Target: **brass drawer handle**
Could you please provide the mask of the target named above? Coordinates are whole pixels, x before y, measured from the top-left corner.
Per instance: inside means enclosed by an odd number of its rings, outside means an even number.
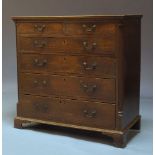
[[[83,44],[84,49],[87,50],[94,50],[95,49],[97,44],[95,43],[96,42],[92,43],[92,45],[88,45],[90,44],[86,41],[84,41]]]
[[[91,111],[85,110],[83,112],[85,117],[92,118],[94,118],[95,117],[97,113],[96,110]]]
[[[35,66],[42,67],[46,65],[47,64],[47,60],[45,59],[42,60],[42,61],[38,59],[34,59],[33,61]]]
[[[92,70],[96,69],[97,64],[95,63],[97,62],[95,62],[89,66],[87,63],[88,62],[83,62],[84,69],[87,70]]]
[[[40,83],[38,80],[34,80],[33,82],[35,85],[46,86],[47,85],[47,81],[46,80],[42,80]]]
[[[38,81],[36,80],[33,81],[34,84],[38,84]]]
[[[89,25],[83,24],[82,27],[84,30],[84,31],[89,32],[94,32],[96,29],[96,25],[95,24],[91,25]]]
[[[46,27],[46,25],[42,24],[44,25],[36,24],[34,26],[35,30],[37,30],[39,32],[43,32]]]
[[[93,84],[95,85],[91,85],[83,84],[83,82],[81,82],[81,85],[84,91],[88,93],[92,93],[95,92],[96,88],[97,90],[97,85]]]
[[[47,85],[47,81],[45,80],[43,80],[42,83],[43,85]]]
[[[45,41],[41,41],[35,40],[33,43],[34,47],[39,48],[44,48],[47,44],[47,42]]]

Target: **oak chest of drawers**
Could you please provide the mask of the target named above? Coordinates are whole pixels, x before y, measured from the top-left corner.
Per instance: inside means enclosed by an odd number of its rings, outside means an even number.
[[[99,132],[112,137],[117,147],[125,147],[128,132],[132,129],[139,131],[140,127],[139,102],[140,80],[140,47],[141,15],[123,15],[121,16],[68,16],[62,17],[58,16],[54,17],[12,17],[16,24],[17,59],[18,73],[18,94],[19,100],[17,106],[17,116],[14,123],[16,128],[21,128],[25,125],[33,122],[80,129]]]

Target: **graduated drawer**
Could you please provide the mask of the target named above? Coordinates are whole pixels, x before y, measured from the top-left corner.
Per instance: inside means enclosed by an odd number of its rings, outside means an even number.
[[[29,23],[25,22],[23,23],[18,23],[17,26],[17,34],[40,34],[38,35],[47,34],[47,35],[54,34],[62,34],[63,32],[63,24],[61,23],[56,23],[40,22],[35,22]]]
[[[49,72],[53,74],[66,73],[76,74],[81,75],[89,75],[93,76],[100,75],[106,77],[115,77],[116,71],[116,60],[111,58],[100,57],[96,56],[97,57],[91,56],[82,56],[64,55],[44,54],[19,54],[19,66],[21,71],[23,72],[27,72],[40,73]]]
[[[63,99],[48,97],[42,97],[27,95],[22,95],[20,96],[21,100],[19,105],[18,103],[18,116],[26,117],[30,118],[43,120],[47,121],[51,121],[59,123],[63,123],[75,125],[92,127],[101,128],[114,129],[115,127],[115,105],[111,104],[101,103],[96,102],[77,100]]]
[[[114,38],[110,38],[88,37],[56,37],[58,38],[52,37],[27,37],[21,36],[23,37],[18,37],[18,42],[19,52],[34,52],[34,50],[37,54],[37,51],[43,53],[47,52],[52,53],[56,53],[60,52],[66,53],[70,53],[89,54],[101,54],[114,55],[115,49],[115,40]]]
[[[27,73],[21,73],[19,79],[20,79],[19,83],[19,87],[20,91],[21,92],[25,94],[44,95],[51,95],[64,96],[75,99],[78,98],[83,98],[86,100],[92,99],[93,100],[97,100],[103,102],[115,103],[115,79],[108,79],[92,78],[88,78],[72,76],[68,76],[50,75],[33,74]]]
[[[113,23],[96,22],[71,22],[64,25],[66,26],[65,30],[68,35],[94,35],[111,36],[115,36],[116,34],[117,25]]]

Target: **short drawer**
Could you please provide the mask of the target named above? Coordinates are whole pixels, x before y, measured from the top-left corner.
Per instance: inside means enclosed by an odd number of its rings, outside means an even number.
[[[60,99],[61,98],[44,97],[25,95],[21,95],[20,97],[20,101],[18,105],[18,116],[26,117],[31,118],[43,120],[47,121],[51,121],[60,123],[64,123],[68,124],[85,126],[97,128],[101,128],[114,129],[115,127],[115,105],[111,104],[108,104],[104,103],[104,104],[96,102],[90,102],[80,100]]]
[[[72,76],[68,76],[50,75],[33,74],[27,73],[23,73],[21,74],[20,75],[20,82],[19,87],[21,92],[25,94],[44,95],[49,95],[66,96],[70,98],[76,99],[77,98],[83,98],[86,100],[92,99],[93,100],[97,100],[103,102],[115,103],[115,79],[108,79],[92,78],[88,78]]]
[[[56,53],[60,52],[67,53],[89,54],[97,54],[114,55],[116,50],[115,38],[111,38],[85,37],[73,37],[75,38],[69,37],[57,37],[59,38],[51,37],[18,37],[18,40],[19,52],[39,52],[43,53],[47,52],[52,53]]]
[[[39,35],[45,34],[49,34],[47,35],[54,34],[62,34],[63,32],[63,24],[61,23],[53,23],[41,22],[37,22],[29,23],[26,22],[22,23],[18,23],[17,26],[17,34],[41,34]]]
[[[19,54],[19,66],[21,71],[24,72],[41,73],[48,72],[54,74],[65,73],[63,74],[68,73],[82,75],[94,76],[111,77],[115,77],[116,71],[116,60],[111,58],[101,57],[95,56],[97,57],[91,56],[83,56],[65,55],[45,54],[29,54],[25,53],[27,54]]]
[[[115,36],[117,27],[116,24],[110,23],[94,22],[85,22],[77,23],[79,22],[75,23],[74,22],[70,23],[67,23],[66,25],[66,29],[65,29],[67,34],[70,35],[98,35],[111,36]]]

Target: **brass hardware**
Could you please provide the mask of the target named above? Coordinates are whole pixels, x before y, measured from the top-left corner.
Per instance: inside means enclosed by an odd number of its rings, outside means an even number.
[[[123,117],[123,111],[118,111],[118,115],[119,117]]]
[[[96,90],[97,86],[98,85],[91,85],[83,84],[82,80],[81,83],[81,85],[84,91],[88,93],[92,93]]]
[[[95,24],[91,25],[89,25],[83,24],[82,27],[83,27],[84,31],[89,32],[94,32],[96,29],[96,25]]]
[[[95,61],[92,65],[88,66],[87,62],[83,62],[84,69],[87,70],[92,70],[96,69],[96,67],[97,65]]]
[[[87,41],[84,41],[83,44],[85,50],[94,50],[95,49],[97,44],[95,43],[96,42],[92,43],[92,45],[89,45]]]
[[[40,41],[36,40],[33,42],[34,47],[39,48],[44,48],[47,44],[47,42],[46,41],[42,41],[38,40]]]
[[[42,82],[43,85],[46,85],[47,83],[46,79],[45,81],[44,79]]]
[[[38,81],[36,80],[34,80],[34,84],[38,84]]]
[[[38,85],[43,86],[47,85],[47,81],[45,80],[44,80],[40,82],[39,82],[36,80],[34,80],[33,83]]]
[[[96,110],[91,111],[85,110],[83,111],[84,115],[85,116],[89,118],[94,118],[95,117],[97,112],[96,111]]]
[[[43,32],[46,26],[43,24],[44,25],[36,24],[34,26],[35,30],[37,30],[39,32]]]
[[[34,59],[34,65],[40,67],[42,67],[46,65],[47,64],[47,60],[45,59],[41,61],[37,59]]]

